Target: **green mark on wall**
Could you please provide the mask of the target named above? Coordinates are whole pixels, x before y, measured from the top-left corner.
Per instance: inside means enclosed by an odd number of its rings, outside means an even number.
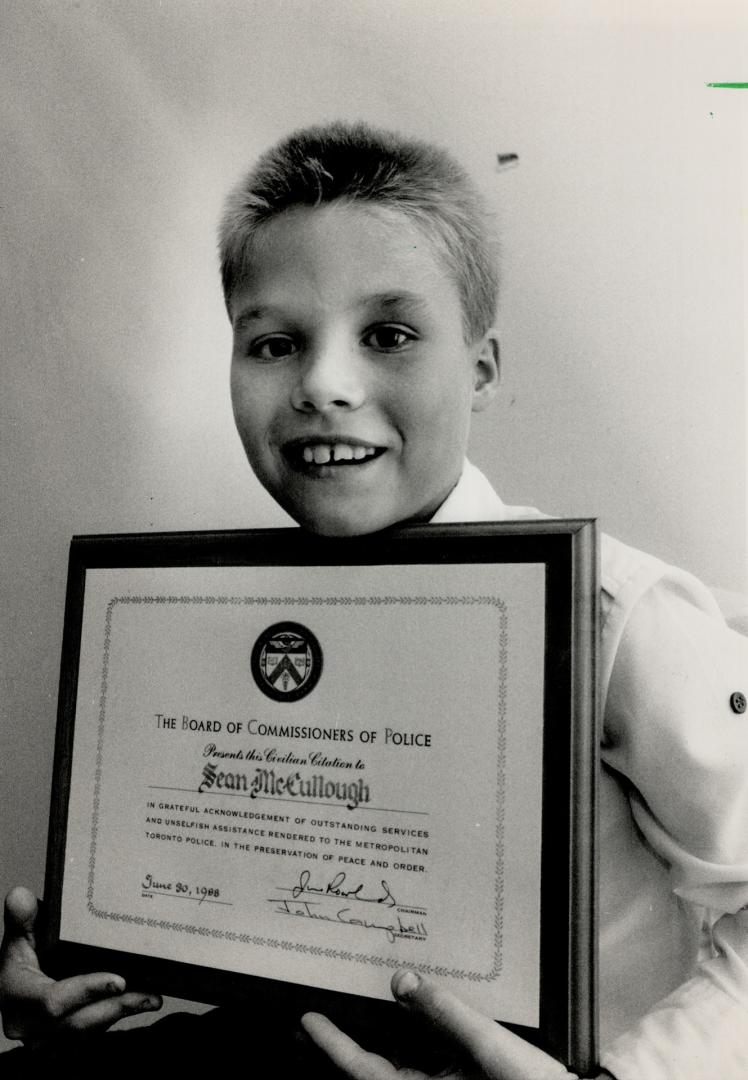
[[[748,89],[748,82],[714,82],[705,84],[707,87],[714,88],[743,89]]]

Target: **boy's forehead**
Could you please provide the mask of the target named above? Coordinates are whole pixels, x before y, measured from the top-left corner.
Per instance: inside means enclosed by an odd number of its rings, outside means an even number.
[[[232,306],[232,321],[261,318],[275,307],[285,307],[291,299],[317,298],[322,301],[345,301],[349,307],[376,307],[385,312],[403,307],[424,307],[451,299],[460,306],[455,283],[434,240],[402,211],[350,202],[289,209],[263,224],[252,239],[244,276],[235,291]]]

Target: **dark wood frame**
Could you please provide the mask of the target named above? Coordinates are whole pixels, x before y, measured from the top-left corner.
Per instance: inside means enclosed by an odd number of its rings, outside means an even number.
[[[44,963],[56,975],[85,970],[117,970],[137,985],[173,995],[221,1004],[258,992],[282,995],[282,985],[260,978],[62,941],[59,936],[74,725],[86,572],[88,568],[193,566],[496,563],[542,563],[546,569],[546,628],[541,879],[540,1018],[539,1028],[513,1027],[522,1036],[547,1048],[582,1076],[591,1075],[597,1063],[597,943],[596,862],[598,719],[596,672],[599,585],[595,521],[555,519],[543,521],[408,527],[364,537],[337,539],[319,538],[294,529],[74,537],[70,550],[46,878],[48,918],[43,941]],[[369,1007],[386,1013],[394,1006],[370,1000]],[[324,992],[331,1006],[346,995]]]

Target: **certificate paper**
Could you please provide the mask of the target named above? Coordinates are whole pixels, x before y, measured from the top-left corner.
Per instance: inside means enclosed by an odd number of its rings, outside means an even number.
[[[541,897],[547,576],[544,562],[400,562],[394,564],[89,566],[85,573],[59,902],[59,938],[65,942],[389,1000],[392,971],[405,967],[430,975],[480,1009],[507,1022],[537,1029],[541,1014]]]

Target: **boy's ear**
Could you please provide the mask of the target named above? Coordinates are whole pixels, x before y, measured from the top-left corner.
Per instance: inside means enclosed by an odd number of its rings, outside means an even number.
[[[472,411],[477,412],[486,408],[497,392],[500,379],[500,349],[497,331],[491,328],[475,346],[473,358],[473,368],[474,382]]]

